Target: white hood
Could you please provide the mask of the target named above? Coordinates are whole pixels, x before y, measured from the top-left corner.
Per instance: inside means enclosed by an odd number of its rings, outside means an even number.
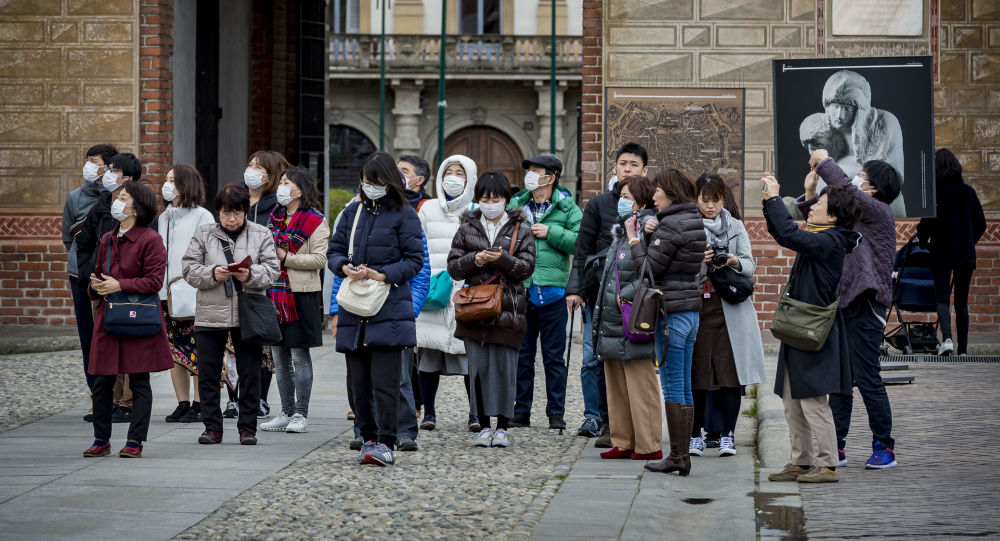
[[[474,194],[475,185],[477,180],[477,167],[474,161],[463,155],[453,155],[444,160],[438,169],[435,186],[435,192],[442,209],[448,214],[460,214],[470,209]],[[449,201],[444,192],[442,185],[444,173],[449,166],[456,163],[460,164],[465,171],[467,179],[465,190],[460,196]]]

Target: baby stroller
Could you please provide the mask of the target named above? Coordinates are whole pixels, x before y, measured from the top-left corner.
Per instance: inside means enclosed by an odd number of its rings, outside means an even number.
[[[884,342],[882,348],[884,354],[888,353],[888,344],[908,355],[918,352],[935,352],[938,346],[937,335],[939,323],[915,322],[906,322],[901,312],[936,313],[936,300],[933,274],[929,267],[931,258],[929,251],[920,247],[915,234],[897,253],[894,267],[892,304],[886,318],[887,323],[883,333]],[[894,309],[898,324],[890,330],[888,326]]]

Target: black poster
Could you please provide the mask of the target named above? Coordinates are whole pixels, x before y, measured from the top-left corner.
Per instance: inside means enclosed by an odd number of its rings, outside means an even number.
[[[901,195],[891,206],[896,217],[923,217],[935,215],[932,56],[914,57],[791,59],[773,61],[775,148],[775,175],[781,184],[783,196],[800,196],[803,192],[802,182],[809,170],[808,162],[811,152],[818,148],[825,148],[851,178],[857,175],[868,160],[882,160],[896,168],[903,181]]]

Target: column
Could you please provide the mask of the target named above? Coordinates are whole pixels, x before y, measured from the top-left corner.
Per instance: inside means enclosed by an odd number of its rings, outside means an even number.
[[[539,137],[537,141],[537,147],[540,154],[550,154],[550,131],[551,127],[549,81],[535,81],[535,87],[538,97],[538,107],[536,111],[539,128]],[[556,150],[558,154],[565,149],[565,142],[563,134],[563,126],[566,114],[563,99],[567,85],[566,81],[557,81],[556,94]]]
[[[420,107],[420,95],[423,88],[422,81],[408,81],[392,80],[395,107],[391,110],[394,116],[395,134],[393,141],[393,148],[397,155],[406,154],[414,154],[421,155],[421,147],[419,123],[422,111]]]

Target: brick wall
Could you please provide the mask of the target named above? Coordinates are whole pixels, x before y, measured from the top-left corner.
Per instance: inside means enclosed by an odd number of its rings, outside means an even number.
[[[582,198],[585,202],[602,191],[603,176],[601,163],[603,132],[603,67],[603,0],[583,0],[583,11],[582,114],[581,134],[582,158]]]
[[[139,83],[140,87],[139,116],[140,143],[139,155],[144,167],[144,177],[157,185],[162,184],[173,163],[173,109],[172,75],[170,68],[170,58],[173,53],[173,0],[142,0],[140,8],[140,60]]]

